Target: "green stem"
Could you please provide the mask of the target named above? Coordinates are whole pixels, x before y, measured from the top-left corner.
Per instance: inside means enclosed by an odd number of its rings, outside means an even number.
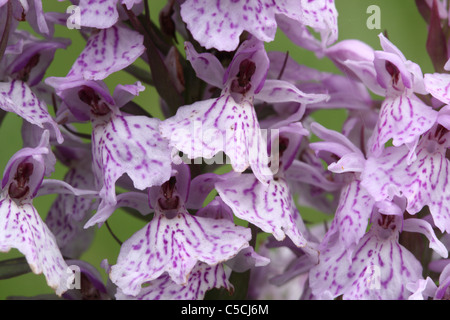
[[[105,221],[105,224],[108,230],[111,235],[120,246],[122,246],[123,242],[119,240],[117,236],[114,233],[110,227],[108,221]]]
[[[146,51],[148,58],[151,75],[159,80],[154,83],[157,91],[161,97],[168,105],[171,114],[175,114],[178,107],[183,104],[182,98],[172,82],[171,78],[167,76],[168,72],[167,68],[153,39],[137,17],[133,12],[127,9],[125,5],[122,5],[129,18],[130,22],[135,29],[144,36],[144,44],[147,50]]]
[[[154,83],[151,74],[147,71],[139,67],[132,64],[125,68],[124,71],[125,71],[140,81],[141,81],[154,87]]]

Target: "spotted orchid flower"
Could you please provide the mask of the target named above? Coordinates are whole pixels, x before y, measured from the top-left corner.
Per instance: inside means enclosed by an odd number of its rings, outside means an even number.
[[[305,94],[290,83],[278,80],[265,80],[269,62],[262,42],[252,37],[241,45],[228,68],[224,70],[217,58],[208,53],[197,54],[190,43],[186,43],[187,56],[199,78],[223,90],[219,97],[197,102],[191,105],[180,107],[176,115],[163,121],[160,127],[162,136],[170,141],[170,145],[180,151],[190,159],[201,157],[212,160],[222,150],[229,158],[234,171],[241,172],[250,167],[259,181],[267,184],[272,175],[268,165],[267,147],[263,137],[253,105],[254,98],[271,103],[272,102],[294,101],[302,103],[312,103],[326,99],[328,95]]]
[[[384,97],[380,108],[378,121],[368,142],[368,151],[375,155],[380,155],[386,143],[392,139],[393,146],[407,145],[411,151],[411,158],[413,158],[414,148],[422,134],[426,133],[435,123],[437,118],[437,112],[420,100],[416,94],[426,94],[423,75],[419,66],[405,57],[401,51],[382,34],[379,34],[380,41],[383,51],[376,51],[360,41],[354,40],[345,40],[329,49],[326,54],[334,61],[336,65],[348,75],[361,81],[374,93]]]
[[[47,169],[42,156],[49,152],[48,146],[49,132],[45,130],[39,145],[35,148],[24,148],[19,151],[11,158],[6,167],[3,178],[0,205],[0,227],[2,231],[0,235],[0,251],[7,252],[12,248],[16,248],[25,256],[32,271],[37,274],[43,273],[46,278],[48,285],[54,289],[59,296],[67,289],[68,280],[67,266],[57,244],[54,236],[45,223],[43,222],[33,204],[33,198],[45,194],[52,193],[56,188],[58,193],[72,193],[78,195],[89,194],[94,196],[96,192],[80,190],[60,181],[43,178]]]
[[[380,33],[380,40],[384,51],[376,51],[374,62],[378,82],[382,87],[386,89],[386,97],[381,106],[379,119],[370,142],[372,153],[379,155],[385,143],[391,138],[394,146],[406,145],[413,149],[420,136],[425,133],[435,124],[437,117],[437,112],[420,100],[414,93],[424,94],[426,93],[423,80],[423,76],[419,66],[411,61],[407,60],[397,47],[396,47]]]
[[[417,214],[425,205],[429,208],[436,226],[443,232],[450,232],[450,214],[448,210],[449,203],[447,178],[449,169],[449,162],[446,156],[449,140],[448,129],[440,125],[435,125],[430,131],[421,138],[416,148],[417,157],[413,162],[409,161],[409,151],[407,147],[389,147],[378,157],[369,157],[361,177],[363,185],[376,200],[391,200],[394,196],[405,197],[407,201],[406,210],[411,214]]]
[[[310,127],[325,142],[317,142],[311,146],[318,153],[331,153],[337,156],[339,160],[328,164],[329,170],[342,174],[349,174],[348,184],[342,189],[336,214],[328,231],[319,247],[321,254],[321,262],[310,270],[310,281],[313,294],[318,298],[334,298],[340,295],[345,299],[405,299],[408,292],[405,287],[421,278],[421,266],[411,253],[397,243],[400,232],[411,232],[422,233],[429,239],[430,247],[445,258],[448,253],[445,247],[436,236],[432,227],[427,221],[410,218],[403,221],[403,216],[408,203],[401,196],[388,198],[376,197],[371,188],[371,184],[378,185],[379,181],[373,178],[367,180],[365,174],[372,159],[382,159],[369,156],[367,161],[361,151],[357,148],[343,135],[324,128],[316,123]],[[394,257],[399,257],[400,266],[394,266],[394,261],[388,264],[385,260]],[[396,150],[403,148],[408,155],[407,147],[391,147]],[[386,265],[393,265],[393,269],[386,270]],[[390,239],[391,243],[379,243]],[[394,161],[395,166],[402,162]],[[370,167],[376,171],[373,163]],[[391,253],[395,250],[396,254]]]
[[[97,117],[92,121],[93,129],[93,149],[94,169],[96,181],[101,188],[100,194],[103,200],[109,203],[114,203],[116,199],[114,186],[117,180],[125,173],[130,177],[136,189],[143,190],[151,186],[160,185],[170,177],[171,169],[171,154],[167,142],[160,136],[158,128],[160,120],[144,116],[120,115],[112,113]],[[114,133],[122,132],[118,135]]]
[[[337,12],[333,1],[325,0],[304,1],[300,0],[288,1],[250,1],[235,1],[229,0],[213,2],[204,0],[203,1],[187,0],[181,4],[181,17],[196,40],[207,49],[214,48],[221,51],[234,51],[238,46],[240,36],[245,30],[263,42],[269,42],[274,40],[278,21],[285,19],[296,26],[291,29],[300,28],[306,32],[306,27],[310,27],[321,34],[324,42],[328,44],[337,39]],[[281,26],[289,23],[285,22]]]
[[[422,266],[412,253],[397,242],[403,223],[408,222],[399,216],[375,213],[371,218],[371,226],[369,230],[358,243],[353,252],[350,259],[346,258],[345,248],[336,241],[336,237],[329,242],[326,248],[321,250],[321,259],[319,264],[311,269],[309,273],[309,281],[313,296],[317,299],[332,299],[340,296],[344,299],[355,299],[359,300],[368,299],[372,300],[385,299],[407,299],[410,293],[406,287],[422,278]]]
[[[208,196],[214,188],[214,184],[219,180],[217,174],[210,174],[206,173],[197,177],[188,183],[178,183],[178,192],[185,195],[184,201],[186,209],[198,210],[195,214],[196,217],[220,220],[227,220],[234,223],[234,216],[230,207],[224,203],[222,199],[218,196],[205,206],[203,204]],[[101,203],[95,215],[86,223],[85,228],[89,228],[95,224],[101,224],[105,221],[119,208],[126,207],[136,210],[144,216],[154,213],[154,209],[148,201],[148,195],[143,192],[130,191],[119,194],[115,205],[109,205]],[[257,254],[252,247],[247,247],[238,252],[236,256],[226,261],[225,264],[234,271],[239,272],[243,272],[251,268],[263,266],[269,263],[268,259]],[[185,182],[190,179],[190,170],[185,164],[175,165],[178,179]]]
[[[423,184],[422,188],[427,186],[427,180],[426,175],[428,171],[426,167],[427,157],[431,158],[429,153],[422,155],[425,151],[420,143],[417,151],[420,156],[415,163],[422,167],[420,170],[416,168],[412,170],[413,174],[405,174],[406,170],[402,166],[408,166],[405,160],[408,156],[409,151],[406,146],[400,147],[390,147],[379,157],[369,156],[366,160],[358,149],[353,152],[345,151],[344,143],[348,149],[352,147],[352,143],[340,134],[324,128],[315,123],[312,127],[317,135],[329,142],[316,142],[313,146],[317,153],[326,150],[332,152],[341,159],[328,165],[329,170],[338,173],[351,173],[355,176],[349,180],[349,184],[342,191],[338,208],[330,230],[323,240],[325,242],[335,234],[339,234],[339,240],[350,254],[352,246],[362,238],[368,225],[368,220],[375,210],[387,215],[397,215],[402,216],[405,209],[411,214],[417,213],[423,206],[415,211],[411,209],[417,199],[427,198],[422,196],[411,196],[410,194],[415,188],[415,184]],[[435,251],[444,256],[446,252],[435,238],[434,233],[429,226],[429,222],[423,221],[424,225],[413,232],[424,232],[430,240],[430,245]],[[405,183],[407,188],[396,182],[394,176],[390,176],[390,180],[385,175],[388,170],[393,170],[398,166],[401,171],[401,177],[408,177],[412,182]],[[435,224],[441,228],[442,223],[437,222],[436,214],[442,221],[442,211],[434,214]],[[429,199],[430,210],[434,211],[435,202]],[[404,157],[400,160],[393,154],[398,152]],[[411,226],[415,219],[409,219],[408,222]],[[414,176],[420,172],[426,177]],[[386,165],[385,173],[381,168]],[[375,176],[374,172],[380,175]],[[331,134],[335,137],[327,136]],[[434,170],[430,170],[432,175]],[[397,188],[403,190],[399,192]],[[436,161],[432,158],[431,162]],[[347,230],[349,227],[352,231]]]
[[[166,141],[159,134],[159,119],[132,115],[122,112],[121,108],[141,92],[145,88],[138,82],[132,85],[118,85],[114,91],[113,95],[110,95],[105,84],[100,81],[75,80],[61,83],[57,91],[71,112],[79,119],[85,120],[90,119],[92,127],[92,146],[93,168],[96,183],[100,192],[100,196],[107,204],[113,204],[117,201],[115,187],[116,181],[126,173],[132,180],[135,188],[142,190],[154,185],[160,185],[170,177],[171,168],[171,152]]]
[[[163,278],[167,275],[175,283],[175,294],[179,291],[189,292],[190,286],[195,284],[198,280],[194,274],[194,269],[199,262],[213,267],[212,272],[216,272],[215,266],[234,257],[241,250],[248,247],[251,234],[249,229],[237,226],[228,219],[218,219],[192,216],[185,207],[185,200],[189,195],[188,187],[190,180],[189,174],[180,170],[161,186],[149,188],[149,202],[154,211],[154,215],[151,221],[143,228],[137,232],[122,245],[116,264],[111,267],[110,276],[112,282],[116,284],[123,294],[139,297],[143,284],[152,281],[156,281],[152,287],[152,295],[157,294],[158,290],[169,278]],[[222,283],[221,277],[213,281],[209,279],[208,273],[203,273],[207,279],[204,285],[208,286],[213,283]],[[181,286],[188,285],[186,289],[181,290]],[[192,276],[194,276],[193,282],[189,282]]]

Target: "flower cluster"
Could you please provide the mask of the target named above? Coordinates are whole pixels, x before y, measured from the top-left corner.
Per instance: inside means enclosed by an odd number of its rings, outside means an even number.
[[[220,299],[228,295],[254,299],[450,299],[450,267],[448,256],[450,245],[450,164],[447,150],[450,146],[450,55],[447,51],[450,21],[445,1],[415,1],[429,26],[427,50],[435,68],[434,74],[423,74],[420,66],[407,58],[386,34],[379,33],[380,51],[356,39],[338,41],[338,13],[333,0],[222,0],[169,0],[159,14],[159,26],[150,20],[147,0],[71,0],[77,14],[44,12],[42,0],[0,0],[0,114],[13,113],[22,118],[22,147],[9,160],[3,174],[0,198],[0,252],[14,248],[22,253],[32,273],[43,274],[56,295],[66,299]],[[93,242],[96,228],[107,226],[108,219],[119,209],[140,217],[143,227],[122,243],[116,262],[104,260],[101,266],[93,266],[80,258]],[[70,23],[76,26],[87,43],[64,78],[45,74],[57,50],[69,47],[70,40],[54,37],[54,28]],[[277,31],[282,32],[296,45],[334,63],[341,73],[328,73],[300,65],[284,51],[267,51],[265,44],[274,40]],[[340,132],[325,127],[314,119],[316,110],[344,109],[347,116]],[[134,99],[150,86],[156,88],[159,106],[138,105]],[[310,225],[302,217],[302,207],[310,207],[329,216],[324,223]],[[122,70],[136,77],[136,83],[122,83],[110,89],[104,80]],[[38,213],[32,199],[47,194],[58,194],[48,213]],[[82,289],[73,288],[70,270],[75,265],[81,274]],[[63,180],[52,178],[58,161],[68,168]],[[160,108],[164,118],[151,117],[151,108]],[[28,23],[34,34],[20,28],[18,23]],[[79,130],[81,123],[92,129],[88,134]],[[98,268],[105,270],[109,282],[104,282]]]

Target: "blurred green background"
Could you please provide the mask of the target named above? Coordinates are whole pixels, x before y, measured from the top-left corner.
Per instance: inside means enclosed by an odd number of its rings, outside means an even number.
[[[378,34],[386,30],[391,41],[405,54],[406,58],[420,64],[423,73],[433,72],[432,65],[425,49],[427,33],[427,26],[417,11],[414,0],[336,0],[336,6],[339,13],[339,40],[350,39],[358,39],[362,40],[376,49],[380,49]],[[51,289],[47,287],[44,276],[31,273],[11,279],[0,281],[0,300],[12,296],[22,296],[31,297],[39,294],[52,293]],[[85,41],[79,34],[77,30],[70,30],[59,25],[54,36],[72,38],[72,43],[67,50],[57,50],[54,61],[48,70],[47,76],[65,76],[71,67],[73,62],[84,47]],[[104,226],[97,230],[96,237],[92,246],[81,258],[97,267],[106,280],[106,274],[99,268],[101,260],[106,259],[111,263],[115,262],[120,248]],[[4,168],[9,159],[21,146],[20,129],[22,120],[13,114],[8,114],[0,128],[1,145],[0,162],[0,171]],[[283,51],[289,50],[289,54],[300,63],[323,71],[338,72],[332,63],[326,59],[318,60],[312,53],[291,44],[283,34],[279,32],[274,42],[267,44],[267,49]],[[144,226],[143,222],[123,212],[116,212],[109,220],[109,224],[118,238],[124,241],[135,232]],[[339,130],[346,113],[341,110],[321,111],[316,114],[317,120],[327,127]],[[134,100],[147,109],[152,111],[154,115],[161,118],[161,114],[158,110],[158,102],[156,91],[150,86]],[[370,5],[378,5],[381,10],[381,30],[369,30],[366,26],[366,22],[370,15],[366,11]],[[111,91],[119,83],[125,84],[134,83],[135,79],[124,72],[119,72],[109,77],[106,81]],[[34,200],[35,205],[44,220],[55,196],[45,196]],[[45,11],[53,11],[64,12],[71,2],[66,1],[42,0]],[[165,4],[166,0],[149,0],[151,17],[156,23],[158,19],[158,13]],[[0,253],[0,260],[22,256],[15,249],[8,253]],[[58,166],[53,177],[58,179],[64,176],[65,170],[64,166]],[[20,27],[28,30],[26,25]]]

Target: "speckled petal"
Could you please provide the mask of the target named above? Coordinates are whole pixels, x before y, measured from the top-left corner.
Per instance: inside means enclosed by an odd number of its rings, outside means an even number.
[[[190,274],[187,284],[183,285],[180,285],[171,280],[171,278],[167,275],[163,275],[159,278],[145,284],[137,296],[125,295],[119,288],[116,296],[116,300],[202,300],[204,297],[206,292],[214,288],[224,288],[228,290],[232,290],[233,286],[228,280],[222,264],[211,266],[200,262],[195,265]]]
[[[105,29],[113,26],[119,19],[119,15],[117,9],[117,4],[118,0],[80,0],[79,5],[80,12],[81,18],[81,26],[94,28]]]
[[[128,116],[114,115],[110,113],[103,117],[98,117],[93,120],[93,145],[94,171],[97,183],[100,189],[100,197],[109,204],[115,204],[116,200],[115,189],[116,180],[126,173],[134,183],[134,187],[140,190],[156,185],[160,185],[169,179],[171,174],[171,154],[166,141],[161,138],[158,128],[160,120],[143,116]]]
[[[238,47],[240,36],[244,30],[248,31],[259,39],[268,42],[274,39],[277,27],[275,19],[274,4],[269,1],[257,1],[253,0],[249,1],[233,1],[227,0],[223,1],[195,0],[187,0],[181,6],[181,16],[195,39],[203,46],[207,49],[215,48],[221,51],[232,51]]]
[[[89,38],[84,49],[80,54],[67,75],[68,78],[82,78],[85,80],[102,80],[114,73],[123,69],[131,64],[142,55],[145,49],[143,42],[143,36],[137,32],[123,25],[119,24],[107,29],[103,29]]]
[[[117,260],[117,264],[111,267],[110,278],[126,295],[138,296],[142,284],[159,278],[166,272],[174,282],[180,285],[187,284],[191,273],[198,261],[204,262],[212,266],[234,257],[239,251],[248,246],[251,235],[250,230],[236,225],[228,220],[219,220],[192,216],[185,209],[181,209],[175,217],[170,219],[161,213],[156,213],[152,221],[145,227],[137,232],[123,244]]]
[[[262,41],[269,42],[274,39],[277,28],[277,22],[276,17],[284,16],[295,20],[300,26],[305,25],[310,27],[321,34],[323,42],[328,45],[337,40],[337,12],[333,1],[325,0],[301,0],[259,1],[254,0],[246,1],[239,0],[211,1],[203,0],[199,1],[193,0],[187,0],[181,6],[181,15],[194,37],[200,44],[208,49],[213,48],[223,51],[232,51],[239,45],[239,38],[243,31],[247,31]]]
[[[251,174],[242,174],[241,176],[233,179],[229,179],[216,183],[216,189],[222,199],[227,205],[231,207],[236,216],[257,226],[265,232],[271,233],[278,240],[283,240],[286,235],[293,241],[296,246],[303,247],[307,246],[307,241],[297,228],[295,214],[299,214],[294,205],[288,185],[285,179],[280,177],[276,180],[272,180],[268,186],[262,184]]]
[[[0,83],[0,108],[6,111],[15,113],[27,121],[42,128],[50,126],[55,133],[59,143],[63,143],[63,138],[61,133],[57,124],[48,112],[46,104],[38,99],[38,98],[25,82],[17,80],[13,80],[10,82],[6,82]]]
[[[438,113],[430,107],[425,104],[414,95],[405,94],[395,97],[388,97],[383,101],[379,115],[379,119],[375,128],[373,134],[369,140],[369,144],[370,152],[376,156],[380,155],[386,143],[391,139],[394,146],[400,146],[404,144],[410,144],[416,142],[420,136],[429,130],[436,122]]]
[[[328,240],[335,233],[339,234],[339,239],[349,253],[365,234],[368,224],[370,216],[371,217],[375,202],[373,198],[361,185],[360,181],[356,180],[344,186],[341,192],[337,209],[329,231],[325,237],[324,242]]]
[[[44,273],[48,285],[54,289],[59,296],[67,289],[69,273],[67,273],[68,267],[62,256],[55,239],[52,233],[41,219],[38,213],[31,203],[23,204],[19,206],[11,199],[2,195],[0,202],[0,252],[7,252],[12,248],[16,248],[25,256],[30,267],[35,274]]]
[[[306,26],[311,28],[320,35],[322,49],[332,44],[338,39],[338,27],[337,23],[338,17],[338,13],[335,6],[334,0],[303,0],[297,1],[285,1],[281,7],[279,12],[285,16],[277,17],[277,21],[285,17],[292,19],[297,30]],[[282,29],[293,41],[300,45],[305,44],[304,40],[310,40],[305,43],[315,45],[315,41],[312,39],[298,39],[287,31],[295,28],[290,29]]]

